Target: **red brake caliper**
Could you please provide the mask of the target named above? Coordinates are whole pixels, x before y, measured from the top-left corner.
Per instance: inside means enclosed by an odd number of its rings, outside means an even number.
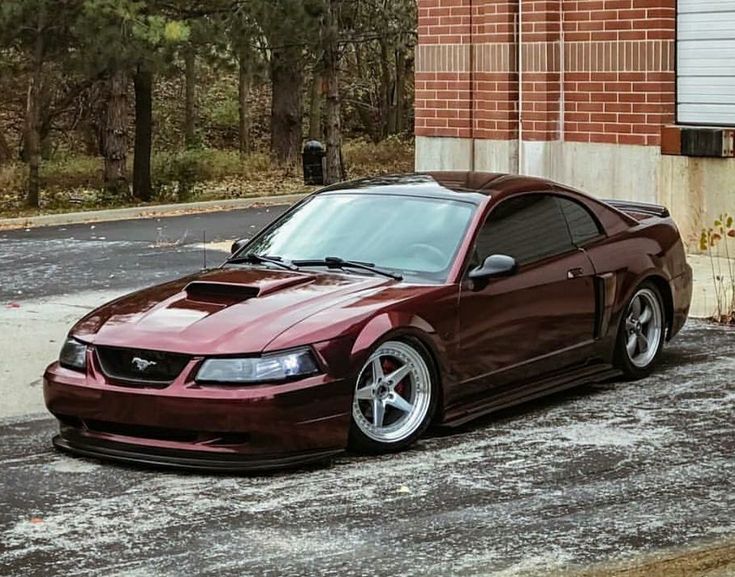
[[[394,389],[397,394],[404,397],[405,389],[405,377],[394,386]],[[395,362],[388,360],[388,361],[384,361],[384,365],[387,362],[388,367],[383,366],[384,372],[386,375],[394,371],[399,368]]]

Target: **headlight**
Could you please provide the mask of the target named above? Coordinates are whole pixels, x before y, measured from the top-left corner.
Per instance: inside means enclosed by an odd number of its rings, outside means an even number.
[[[75,370],[83,371],[86,367],[86,359],[87,345],[72,338],[67,338],[61,350],[59,358],[59,364],[63,367]]]
[[[250,383],[274,381],[281,381],[296,377],[310,375],[318,372],[319,368],[311,352],[308,348],[294,350],[265,355],[261,357],[243,358],[218,358],[205,360],[198,372],[196,378],[196,382],[241,383]]]

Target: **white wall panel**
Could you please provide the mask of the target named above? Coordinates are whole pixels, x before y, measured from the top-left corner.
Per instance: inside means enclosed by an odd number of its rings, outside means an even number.
[[[677,52],[677,109],[679,122],[690,124],[735,125],[735,0],[678,0]]]

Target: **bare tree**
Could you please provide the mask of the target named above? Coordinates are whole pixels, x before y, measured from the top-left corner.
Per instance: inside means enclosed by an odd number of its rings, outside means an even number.
[[[45,2],[40,2],[36,16],[36,23],[31,72],[28,86],[25,125],[25,146],[28,162],[28,185],[26,199],[26,205],[35,208],[39,206],[41,147],[41,113],[43,86],[43,75],[45,46],[44,37],[47,13]]]
[[[128,78],[124,70],[118,68],[109,73],[107,80],[105,99],[105,122],[103,130],[102,146],[104,161],[104,185],[106,190],[114,194],[127,194],[128,190],[127,169],[128,129]]]
[[[135,147],[133,177],[133,195],[140,200],[147,201],[151,200],[152,195],[151,174],[152,131],[153,117],[152,113],[153,87],[153,73],[148,63],[143,60],[138,66],[134,79],[135,101]]]
[[[327,142],[326,159],[326,184],[336,183],[343,178],[341,143],[342,138],[341,129],[340,99],[339,88],[339,27],[338,20],[339,0],[327,0],[323,23],[323,48],[324,74],[327,86],[326,107],[326,138]]]
[[[186,148],[193,148],[196,144],[196,53],[192,47],[187,47],[184,51],[185,85],[184,134]]]

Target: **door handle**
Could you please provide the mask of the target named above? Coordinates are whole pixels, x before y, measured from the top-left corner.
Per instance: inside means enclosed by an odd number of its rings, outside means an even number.
[[[572,279],[577,278],[583,276],[584,272],[582,268],[580,267],[574,267],[576,268],[569,269],[567,272],[567,277],[568,279]]]

